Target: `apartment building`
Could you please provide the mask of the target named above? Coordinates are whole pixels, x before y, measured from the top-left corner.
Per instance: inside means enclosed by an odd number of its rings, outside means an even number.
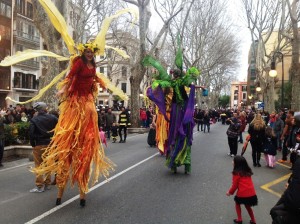
[[[4,59],[7,56],[11,55],[12,37],[11,39],[12,33],[12,12],[13,14],[12,5],[12,1],[10,0],[0,0],[0,61]],[[0,108],[5,107],[6,103],[5,99],[7,95],[11,90],[11,68],[9,67],[0,67]]]
[[[231,91],[230,98],[230,107],[234,109],[244,109],[248,106],[247,101],[247,82],[232,82],[231,84],[230,93]]]

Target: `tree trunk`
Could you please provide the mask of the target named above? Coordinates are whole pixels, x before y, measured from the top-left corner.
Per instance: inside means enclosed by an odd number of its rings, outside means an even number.
[[[140,91],[140,86],[141,80],[143,76],[142,74],[145,74],[145,69],[142,65],[138,64],[136,64],[132,69],[132,77],[130,85],[131,85],[131,99],[130,103],[131,115],[131,121],[132,127],[139,127],[139,123],[140,117],[139,111],[140,105],[139,106],[140,99],[140,95],[139,97]]]
[[[291,109],[295,111],[299,111],[300,109],[300,76],[299,55],[299,37],[298,33],[297,12],[296,14],[297,6],[297,2],[300,0],[294,0],[291,6],[289,6],[290,10],[290,16],[292,24],[293,31],[292,50],[292,58],[290,70],[290,74],[292,86],[292,92]],[[289,5],[289,1],[287,1],[288,3]]]

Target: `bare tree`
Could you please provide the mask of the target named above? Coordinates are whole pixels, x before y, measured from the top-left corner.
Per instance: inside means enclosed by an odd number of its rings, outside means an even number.
[[[299,14],[299,0],[293,0],[291,4],[289,0],[286,0],[289,12],[290,19],[292,30],[292,39],[291,43],[292,47],[292,61],[290,69],[290,74],[292,85],[292,96],[291,109],[296,111],[300,111],[300,98],[299,100],[300,92],[300,75],[299,54],[300,45],[299,34],[299,30],[298,25],[300,12]]]
[[[189,67],[194,66],[200,69],[201,75],[199,78],[198,83],[207,87],[210,91],[209,101],[206,96],[207,105],[209,108],[217,106],[218,99],[223,88],[228,85],[230,80],[234,77],[234,71],[237,66],[237,58],[239,45],[231,28],[232,24],[228,23],[229,19],[226,18],[226,1],[214,0],[202,0],[193,2],[193,7],[189,7],[185,8],[186,15],[175,19],[175,23],[172,23],[170,34],[175,48],[175,38],[178,32],[182,34],[182,40],[185,51],[184,52],[184,57],[185,67]],[[205,100],[201,95],[201,91],[197,91],[197,103],[201,105],[201,102]]]
[[[153,55],[161,39],[168,30],[171,20],[183,9],[179,9],[172,14],[168,18],[164,19],[164,24],[157,36],[155,38],[149,50],[147,50],[147,33],[151,16],[150,8],[150,0],[123,0],[123,1],[134,5],[138,7],[139,13],[139,21],[138,25],[139,29],[139,51],[136,63],[132,66],[131,71],[130,83],[131,87],[131,110],[132,120],[131,122],[134,127],[138,127],[139,117],[139,104],[140,84],[144,77],[146,72],[146,68],[141,63],[145,56],[149,54]]]
[[[259,48],[258,55],[255,55],[256,63],[257,80],[260,84],[262,88],[262,92],[265,104],[265,109],[272,112],[275,108],[274,99],[274,78],[269,77],[270,65],[271,61],[277,58],[278,54],[275,53],[279,51],[285,54],[289,54],[290,50],[291,37],[288,25],[289,23],[285,5],[286,1],[259,0],[258,1],[242,0],[243,5],[247,19],[248,27],[250,29],[253,43],[257,40],[259,43]],[[273,37],[277,34],[277,38]],[[299,51],[298,53],[298,61],[299,59]]]

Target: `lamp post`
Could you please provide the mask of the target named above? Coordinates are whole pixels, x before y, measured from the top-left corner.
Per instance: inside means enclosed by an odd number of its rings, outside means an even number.
[[[276,77],[277,75],[275,59],[275,54],[280,54],[281,58],[282,66],[282,74],[281,91],[281,108],[283,108],[284,101],[283,97],[284,99],[284,59],[283,61],[284,57],[284,54],[282,52],[278,51],[274,53],[272,59],[271,65],[271,69],[269,73],[269,76],[272,77]]]

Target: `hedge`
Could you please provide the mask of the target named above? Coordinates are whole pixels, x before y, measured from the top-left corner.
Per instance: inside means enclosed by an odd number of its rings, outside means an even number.
[[[17,122],[17,123],[6,125],[4,126],[5,132],[5,146],[13,145],[18,144],[22,145],[25,144],[29,144],[29,129],[30,123],[28,122]]]

